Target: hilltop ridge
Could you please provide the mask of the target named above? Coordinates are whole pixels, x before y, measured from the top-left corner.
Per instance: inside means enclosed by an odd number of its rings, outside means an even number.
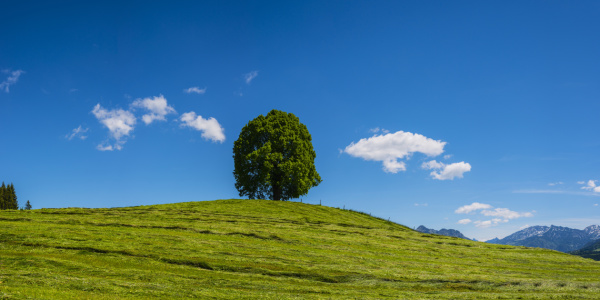
[[[5,297],[51,299],[90,299],[121,298],[144,299],[216,298],[233,299],[240,298],[287,299],[301,298],[448,299],[469,299],[577,297],[581,299],[594,299],[600,291],[600,263],[555,251],[481,243],[458,238],[420,233],[404,226],[350,210],[293,202],[258,200],[218,200],[211,201],[103,209],[74,208],[0,212],[0,226],[5,229],[0,236],[1,291]]]

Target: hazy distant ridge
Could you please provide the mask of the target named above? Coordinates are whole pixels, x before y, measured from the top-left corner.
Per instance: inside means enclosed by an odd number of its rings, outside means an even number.
[[[434,234],[442,235],[446,236],[455,237],[461,238],[469,240],[476,240],[474,239],[470,239],[463,235],[460,231],[453,229],[447,229],[443,228],[440,230],[431,229],[421,225],[416,230],[423,233]]]
[[[502,239],[493,239],[486,242],[491,243],[509,245],[545,248],[565,252],[569,252],[578,250],[596,240],[600,239],[600,225],[591,225],[582,230],[552,225],[553,226],[532,226],[514,233]]]

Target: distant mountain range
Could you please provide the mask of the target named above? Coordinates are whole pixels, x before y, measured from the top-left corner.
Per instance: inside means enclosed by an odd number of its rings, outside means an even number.
[[[448,229],[442,228],[444,229],[438,230],[430,229],[422,225],[416,229],[416,230],[423,233],[434,234],[461,238],[469,240],[476,240],[474,239],[470,239],[463,235],[460,231],[452,229]]]
[[[544,248],[565,252],[570,252],[581,249],[600,239],[600,225],[590,225],[583,230],[551,225],[553,226],[532,226],[514,233],[502,239],[495,238],[487,241],[489,243],[520,246]]]
[[[565,252],[584,257],[600,260],[600,225],[591,225],[582,230],[552,225],[553,226],[532,226],[516,232],[502,239],[496,238],[485,242],[489,243],[519,246],[545,248]],[[416,230],[423,233],[434,234],[455,237],[472,240],[463,235],[460,231],[452,229],[443,229],[439,230],[431,229],[421,225]]]

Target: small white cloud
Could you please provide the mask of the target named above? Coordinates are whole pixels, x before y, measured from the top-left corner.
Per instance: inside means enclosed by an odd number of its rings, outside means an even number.
[[[361,139],[356,143],[352,143],[345,148],[344,152],[354,157],[359,157],[370,161],[382,161],[384,171],[392,173],[406,170],[404,162],[398,162],[399,159],[407,158],[415,152],[419,152],[431,156],[436,156],[441,154],[446,143],[438,140],[431,139],[419,134],[414,134],[409,132],[400,131],[381,135],[374,135],[373,137]]]
[[[98,150],[104,151],[121,150],[123,145],[126,141],[124,138],[128,136],[133,131],[136,120],[135,116],[130,111],[126,111],[121,109],[107,110],[101,107],[98,103],[92,111],[92,112],[99,122],[109,129],[110,135],[114,138],[116,142],[114,146],[98,146]]]
[[[187,89],[184,89],[184,93],[185,92],[189,94],[193,93],[200,94],[205,94],[205,93],[207,89],[206,87],[201,89],[202,88],[196,87],[191,87]]]
[[[413,205],[418,207],[419,206],[424,206],[425,207],[429,205],[426,203],[418,204],[420,203],[416,203]]]
[[[406,170],[406,166],[404,162],[400,162],[394,159],[387,159],[383,161],[383,170],[387,173],[396,173],[400,171],[404,171]]]
[[[553,186],[565,184],[562,182],[554,182],[552,183],[548,183],[548,186]]]
[[[441,162],[437,162],[436,160],[431,160],[422,164],[422,169],[433,169],[439,171],[434,171],[429,174],[433,177],[432,178],[440,180],[452,180],[455,178],[462,178],[464,173],[471,171],[471,165],[467,163],[463,162],[455,163],[447,165]]]
[[[577,184],[583,185],[584,183],[585,185],[585,181],[578,181]]]
[[[596,193],[600,193],[600,185],[599,187],[596,183],[597,180],[589,180],[587,183],[587,185],[583,187],[581,187],[581,189],[588,190],[592,191]]]
[[[520,226],[520,230],[521,230],[531,227],[531,226],[527,224],[521,227]]]
[[[460,207],[454,212],[458,214],[469,213],[479,210],[481,215],[489,217],[497,217],[490,220],[483,221],[479,220],[473,221],[473,224],[477,227],[486,228],[491,226],[495,226],[502,223],[506,223],[513,219],[524,217],[533,217],[533,213],[536,211],[520,213],[510,210],[506,208],[498,208],[492,209],[492,205],[475,202],[474,203]],[[467,222],[466,224],[471,222]]]
[[[509,221],[508,220],[496,218],[495,218],[491,220],[482,221],[478,220],[473,222],[474,223],[476,227],[483,228],[492,227],[490,226],[495,226],[501,223],[505,223]]]
[[[202,118],[200,115],[196,116],[196,113],[192,111],[181,115],[180,121],[184,123],[180,125],[183,127],[190,127],[202,132],[201,136],[206,139],[221,143],[225,141],[224,130],[215,118],[211,117],[207,119]]]
[[[597,202],[596,204],[592,205],[594,206],[598,206]]]
[[[244,79],[246,83],[246,84],[250,84],[252,80],[258,76],[258,71],[252,71],[244,75]]]
[[[375,128],[369,129],[369,132],[373,133],[377,133],[381,132],[385,134],[386,134],[390,132],[389,130],[377,127]]]
[[[474,222],[475,226],[481,228],[486,228],[492,226],[492,222],[491,220],[483,221],[478,220]]]
[[[114,150],[112,145],[104,145],[100,144],[95,148],[100,151],[112,151]],[[121,146],[117,146],[116,150],[120,150],[122,149]]]
[[[463,162],[453,163],[448,165],[444,165],[443,169],[440,171],[434,171],[430,173],[433,178],[439,180],[452,180],[455,178],[463,178],[463,173],[471,171],[471,164]]]
[[[425,162],[422,164],[422,168],[425,169],[440,169],[444,167],[445,165],[442,163],[435,160],[430,160],[432,161]]]
[[[25,72],[22,70],[11,71],[7,70],[3,70],[3,73],[8,73],[9,75],[6,80],[2,81],[0,84],[0,90],[4,90],[7,93],[9,93],[9,87],[12,85],[16,84],[20,76]]]
[[[464,224],[462,225],[468,224],[472,222],[472,220],[468,219],[462,219],[457,222],[459,224]]]
[[[492,206],[488,204],[478,203],[479,202],[475,202],[469,205],[465,205],[455,210],[455,213],[460,214],[464,214],[472,212],[478,210],[480,210],[492,208]]]
[[[529,212],[521,213],[509,210],[510,209],[504,208],[497,208],[493,210],[483,210],[481,213],[486,216],[494,216],[501,217],[508,220],[513,219],[524,217],[533,217],[533,214]]]
[[[73,129],[71,133],[66,135],[65,138],[69,139],[67,140],[71,140],[76,137],[77,137],[82,140],[84,140],[88,137],[85,135],[84,134],[90,129],[88,128],[82,128],[82,126],[78,126],[78,128]]]
[[[172,113],[176,113],[175,109],[167,104],[167,100],[163,95],[159,95],[158,97],[138,99],[133,102],[131,106],[135,108],[141,108],[145,109],[151,113],[143,115],[142,119],[145,124],[148,125],[154,121],[166,121],[165,115]]]
[[[450,154],[446,154],[448,155],[444,155],[443,158],[447,160],[448,159],[449,159],[454,155]]]

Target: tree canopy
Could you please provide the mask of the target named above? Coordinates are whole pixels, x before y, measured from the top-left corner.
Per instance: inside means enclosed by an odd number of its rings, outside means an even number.
[[[251,199],[289,200],[307,194],[310,188],[318,185],[322,180],[316,170],[314,162],[316,155],[312,145],[312,138],[306,126],[293,114],[277,110],[271,110],[266,116],[260,115],[242,128],[239,138],[234,143],[234,176],[236,181],[235,185],[239,192],[240,196],[247,196]]]

